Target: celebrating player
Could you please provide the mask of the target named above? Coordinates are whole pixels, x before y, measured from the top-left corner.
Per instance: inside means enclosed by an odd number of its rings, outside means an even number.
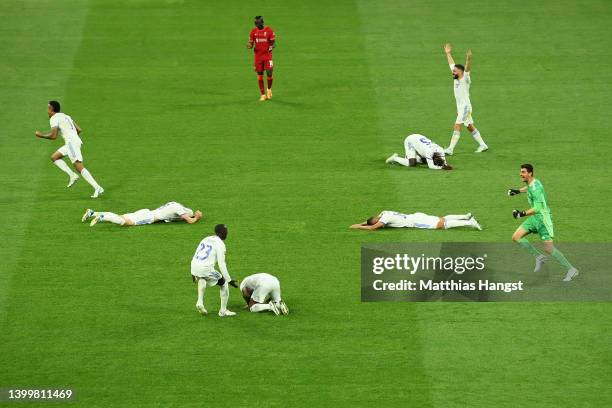
[[[466,226],[480,230],[483,230],[471,213],[458,215],[449,215],[442,217],[433,216],[418,212],[411,214],[404,214],[392,211],[382,211],[379,215],[370,217],[364,223],[351,225],[350,228],[373,231],[382,228],[408,228],[431,229],[447,229]]]
[[[275,32],[269,27],[264,25],[264,21],[262,16],[255,16],[255,28],[251,29],[249,41],[246,47],[250,49],[254,47],[254,64],[260,90],[261,94],[260,101],[264,101],[272,98],[273,66],[272,51],[275,46]],[[263,73],[264,69],[267,74],[267,92],[264,86]]]
[[[452,155],[455,147],[459,140],[461,131],[462,125],[466,126],[479,146],[475,152],[478,153],[488,150],[488,147],[482,138],[478,129],[474,126],[474,122],[472,116],[472,108],[469,95],[469,90],[471,83],[471,79],[470,74],[472,62],[472,52],[468,48],[466,65],[456,64],[455,63],[451,54],[451,43],[444,44],[444,49],[454,80],[454,93],[456,101],[457,111],[457,117],[455,122],[450,144],[445,150],[446,155]]]
[[[526,193],[530,207],[528,210],[513,210],[513,217],[516,219],[528,217],[517,229],[512,236],[512,240],[520,245],[530,253],[535,256],[536,260],[534,272],[538,272],[544,263],[548,258],[534,247],[525,237],[527,235],[531,233],[537,233],[543,242],[545,251],[558,261],[567,271],[563,281],[570,281],[580,273],[553,244],[554,231],[551,211],[548,205],[547,198],[542,183],[534,177],[533,166],[530,164],[522,164],[520,171],[520,178],[528,185],[519,189],[509,189],[507,193],[512,196],[522,193]]]
[[[69,175],[69,182],[67,187],[71,187],[79,178],[77,174],[71,170],[63,160],[63,156],[68,156],[74,167],[95,190],[91,198],[96,198],[105,191],[96,181],[88,170],[83,166],[83,157],[81,151],[82,141],[79,136],[82,130],[73,120],[71,117],[61,112],[60,107],[60,103],[56,101],[50,101],[48,104],[48,115],[50,119],[51,132],[45,133],[36,130],[35,135],[40,138],[55,140],[60,133],[65,143],[62,147],[52,154],[51,158],[54,164],[60,169]]]
[[[415,167],[419,163],[426,163],[430,169],[435,169],[452,170],[452,167],[446,163],[444,150],[438,145],[423,135],[417,134],[411,134],[404,140],[405,153],[405,157],[400,157],[396,152],[386,160],[387,164],[397,163],[409,167]]]
[[[282,314],[287,315],[289,312],[288,308],[281,298],[281,293],[279,280],[275,276],[265,273],[259,273],[248,276],[241,281],[240,288],[243,297],[250,311],[254,312],[271,311],[276,315]]]
[[[196,308],[198,312],[204,315],[208,313],[204,305],[204,297],[206,286],[220,286],[220,296],[221,302],[218,314],[222,317],[227,316],[234,316],[235,313],[227,309],[227,305],[229,297],[229,291],[228,284],[237,287],[237,283],[230,278],[225,261],[226,247],[224,242],[227,237],[228,231],[227,226],[220,224],[215,226],[215,235],[209,236],[205,238],[199,243],[191,262],[191,273],[193,282],[197,284],[198,297],[197,298]],[[215,264],[218,264],[221,274],[214,269]]]
[[[143,209],[130,213],[119,215],[112,212],[98,212],[88,208],[82,216],[82,223],[93,217],[90,226],[93,226],[100,222],[108,222],[124,226],[132,226],[152,224],[158,222],[170,222],[183,220],[190,224],[197,223],[202,217],[202,212],[198,210],[194,211],[186,207],[179,203],[173,201],[165,204],[154,210]]]

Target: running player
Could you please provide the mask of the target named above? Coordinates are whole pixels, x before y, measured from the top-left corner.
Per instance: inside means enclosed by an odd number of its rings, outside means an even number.
[[[289,312],[288,308],[281,298],[281,293],[279,280],[275,276],[265,273],[259,273],[248,276],[241,281],[240,288],[243,297],[250,311],[254,312],[271,311],[276,315],[282,314],[287,315]]]
[[[528,217],[517,229],[512,236],[512,240],[520,245],[524,248],[536,258],[534,272],[538,272],[544,263],[548,258],[534,247],[525,237],[527,235],[531,233],[537,233],[543,242],[545,251],[558,261],[567,271],[563,281],[570,281],[580,273],[553,244],[554,230],[551,211],[548,205],[547,198],[542,183],[534,177],[533,166],[530,164],[522,164],[520,171],[520,178],[528,185],[519,189],[509,189],[507,193],[512,196],[522,193],[526,193],[530,207],[528,210],[513,210],[513,217],[516,219]]]
[[[472,52],[468,48],[466,65],[456,64],[451,54],[452,47],[450,43],[444,44],[444,49],[454,80],[454,93],[456,101],[457,115],[450,144],[445,150],[446,155],[452,155],[455,147],[459,140],[461,131],[462,125],[466,126],[471,133],[474,139],[479,145],[475,152],[480,153],[488,150],[488,147],[482,138],[479,131],[474,125],[472,114],[472,108],[469,95],[469,91],[471,83]]]
[[[191,264],[191,273],[193,282],[197,284],[198,298],[197,296],[196,308],[198,312],[204,315],[208,313],[204,305],[204,297],[206,286],[220,286],[220,296],[221,302],[218,314],[222,317],[227,316],[233,316],[237,314],[227,309],[227,305],[229,297],[229,291],[228,284],[237,287],[236,282],[232,280],[228,272],[225,260],[226,248],[224,241],[227,237],[228,231],[227,226],[220,224],[215,226],[215,235],[209,236],[203,239],[198,246],[192,259]],[[221,273],[213,269],[217,263]]]
[[[435,169],[452,170],[452,167],[446,163],[444,150],[438,145],[423,135],[417,134],[411,134],[404,140],[405,153],[405,157],[400,157],[396,152],[386,160],[387,164],[397,163],[409,167],[414,167],[419,163],[426,163],[430,169]]]
[[[197,223],[202,217],[202,212],[198,210],[194,211],[186,207],[179,203],[173,201],[165,204],[154,210],[143,209],[121,215],[110,212],[98,212],[88,208],[82,216],[82,223],[91,218],[90,226],[93,226],[100,222],[108,222],[123,226],[132,226],[152,224],[158,222],[170,222],[183,220],[190,224]]]
[[[67,187],[71,187],[80,177],[67,166],[62,157],[67,156],[75,168],[94,189],[92,198],[96,198],[105,191],[96,181],[88,170],[83,166],[83,157],[81,151],[82,141],[79,136],[82,130],[71,117],[61,112],[60,102],[54,101],[48,102],[48,115],[50,119],[51,132],[45,133],[36,130],[35,135],[40,138],[54,140],[61,134],[65,144],[59,149],[51,155],[52,162],[60,169],[69,175],[69,182]]]
[[[466,226],[480,230],[483,230],[471,213],[456,215],[449,215],[442,217],[433,216],[418,212],[411,214],[404,214],[392,211],[382,211],[379,215],[370,217],[364,223],[351,225],[350,228],[373,231],[382,228],[408,228],[431,229],[447,229]]]
[[[261,94],[260,101],[264,101],[272,98],[273,66],[272,51],[275,46],[275,32],[269,27],[264,25],[264,21],[262,16],[255,16],[255,27],[251,31],[247,48],[250,49],[254,47],[254,64],[260,90]],[[265,69],[267,76],[267,92],[264,86],[263,73]]]

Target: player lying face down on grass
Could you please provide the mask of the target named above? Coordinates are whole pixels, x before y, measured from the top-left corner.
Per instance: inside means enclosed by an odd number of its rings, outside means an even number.
[[[515,209],[512,213],[514,218],[517,219],[528,217],[517,229],[512,236],[512,240],[520,245],[535,257],[535,263],[534,272],[538,272],[546,261],[548,257],[539,251],[525,238],[528,234],[537,233],[543,242],[545,251],[553,257],[567,271],[563,281],[570,281],[580,273],[553,244],[554,231],[552,215],[542,183],[534,177],[533,165],[529,164],[522,164],[520,170],[520,178],[527,185],[519,189],[508,189],[507,194],[511,196],[523,193],[527,193],[528,202],[531,208],[524,210]]]
[[[228,233],[228,229],[226,225],[222,224],[217,224],[214,229],[215,234],[202,239],[195,252],[191,262],[191,273],[193,282],[197,284],[197,288],[198,296],[196,304],[196,310],[201,314],[205,315],[208,313],[204,305],[204,298],[206,286],[220,286],[220,308],[218,313],[220,317],[233,316],[236,314],[227,309],[227,305],[229,297],[229,285],[237,288],[237,282],[231,279],[225,262],[226,248],[224,241],[226,240]],[[215,269],[215,265],[218,265],[220,272]]]
[[[243,297],[246,303],[246,307],[252,312],[272,311],[276,316],[280,314],[287,315],[289,311],[285,303],[281,298],[280,282],[276,277],[267,273],[259,273],[250,275],[243,279],[240,284],[240,289]]]
[[[158,222],[170,222],[183,220],[189,224],[193,224],[199,221],[203,217],[202,212],[198,210],[194,211],[177,202],[172,201],[165,204],[154,210],[143,209],[121,215],[116,214],[112,212],[101,212],[90,209],[86,210],[82,217],[82,223],[91,218],[90,226],[93,226],[100,222],[108,222],[123,226],[134,226],[152,224]]]
[[[404,142],[405,152],[405,157],[400,157],[396,152],[384,161],[388,164],[392,164],[396,163],[408,167],[414,167],[420,163],[426,163],[430,169],[439,170],[450,170],[454,169],[447,163],[443,148],[438,145],[425,136],[418,134],[411,134],[405,138]]]
[[[409,214],[404,214],[392,211],[382,211],[379,215],[371,217],[361,224],[353,224],[349,228],[373,231],[382,228],[408,228],[431,229],[446,229],[460,227],[468,227],[481,230],[481,227],[471,213],[456,215],[449,215],[442,217],[428,215],[420,212]]]

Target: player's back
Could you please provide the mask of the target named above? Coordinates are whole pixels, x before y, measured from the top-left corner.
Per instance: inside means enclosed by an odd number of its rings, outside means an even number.
[[[242,288],[246,287],[253,290],[260,285],[265,282],[273,280],[277,280],[277,278],[270,274],[266,273],[259,273],[253,274],[248,276],[243,279],[240,286]]]
[[[420,156],[430,159],[432,158],[433,154],[437,152],[443,154],[443,149],[438,145],[425,136],[420,134],[412,134],[407,137],[406,141],[411,145]]]
[[[219,257],[224,257],[226,249],[224,242],[216,234],[202,239],[197,248],[192,259],[192,263],[195,262],[199,263],[200,265],[209,266],[213,269]]]
[[[193,217],[193,211],[190,209],[177,202],[172,201],[165,204],[152,211],[156,219],[161,221],[168,222],[175,221],[181,219],[181,215],[187,214]]]
[[[394,211],[383,211],[379,216],[379,222],[382,222],[385,226],[390,227],[399,227],[397,228],[406,227],[413,227],[412,214],[405,214]]]
[[[75,143],[73,142],[82,143],[75,126],[74,122],[70,116],[62,112],[58,112],[53,115],[50,119],[50,128],[59,127],[59,131],[66,143]]]

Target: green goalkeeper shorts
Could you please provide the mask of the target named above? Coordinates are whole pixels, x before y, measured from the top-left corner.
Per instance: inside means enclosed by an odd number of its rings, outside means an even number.
[[[527,218],[520,226],[531,233],[537,233],[540,237],[542,241],[547,241],[552,240],[554,234],[553,232],[552,219],[549,226],[547,227],[544,222],[541,216],[535,215]]]

